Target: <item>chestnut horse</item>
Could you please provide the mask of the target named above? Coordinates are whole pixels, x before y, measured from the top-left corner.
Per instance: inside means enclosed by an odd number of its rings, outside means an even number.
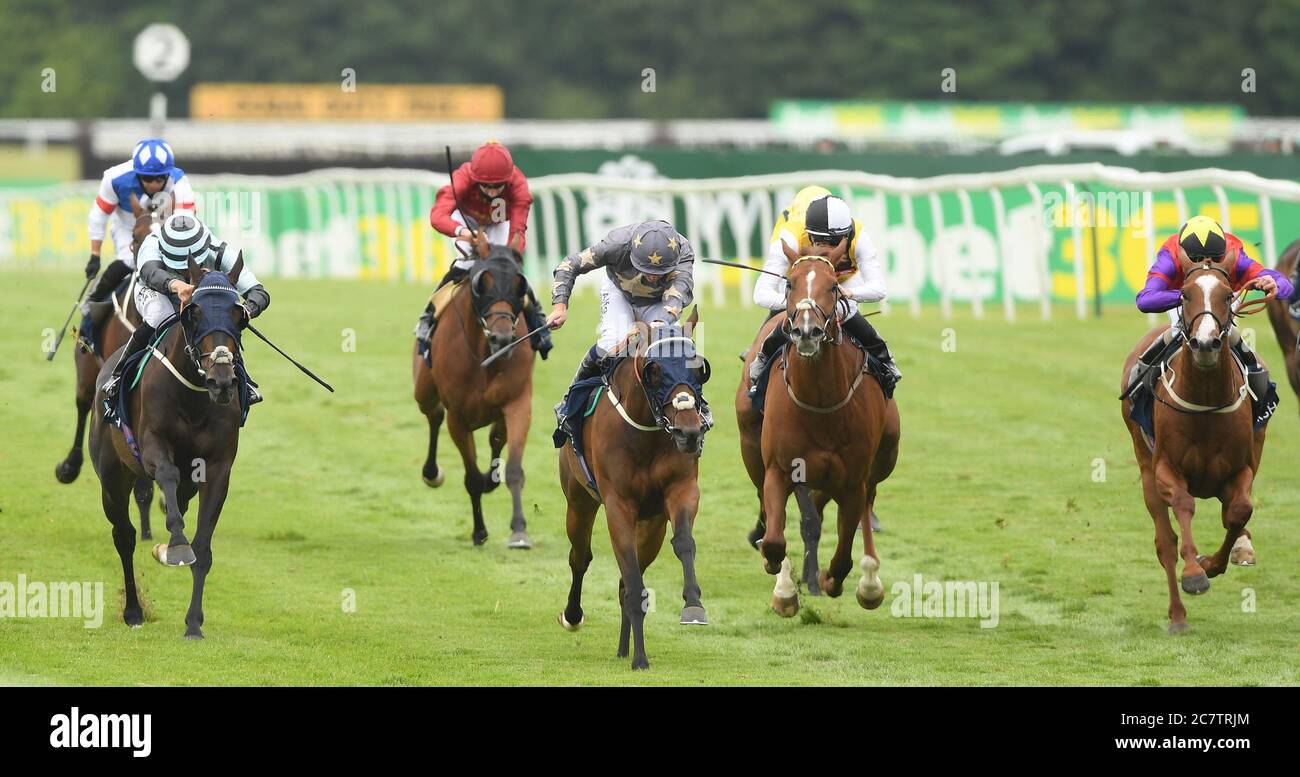
[[[154,545],[153,558],[166,566],[191,566],[193,582],[190,606],[186,616],[186,639],[203,639],[203,590],[212,562],[211,540],[229,489],[231,469],[237,452],[241,415],[236,368],[245,313],[235,286],[244,264],[241,256],[228,274],[205,270],[190,262],[189,282],[195,285],[192,300],[181,308],[179,320],[159,336],[138,384],[127,399],[126,421],[138,446],[138,458],[121,429],[104,421],[102,386],[122,353],[121,349],[106,361],[98,376],[89,444],[92,463],[101,481],[102,502],[123,568],[125,593],[124,622],[135,628],[144,623],[132,566],[136,535],[128,511],[128,495],[139,478],[157,482],[166,500],[168,545]],[[198,524],[192,544],[185,534],[184,513],[196,492],[200,498]],[[127,391],[134,371],[129,369],[120,390]]]
[[[1246,525],[1252,514],[1251,489],[1261,458],[1266,430],[1255,431],[1246,375],[1227,343],[1236,316],[1255,310],[1234,309],[1234,295],[1225,263],[1183,261],[1182,314],[1183,343],[1155,383],[1154,450],[1148,446],[1140,426],[1131,419],[1132,396],[1122,402],[1123,418],[1129,430],[1140,471],[1145,504],[1155,524],[1155,551],[1166,573],[1169,593],[1170,635],[1189,628],[1178,588],[1191,596],[1209,591],[1210,579],[1225,572],[1229,561],[1241,565],[1254,565],[1254,551]],[[1196,498],[1219,498],[1225,539],[1214,556],[1199,555],[1191,532]],[[1134,362],[1167,327],[1157,327],[1142,337],[1125,361],[1121,382],[1124,389]],[[1171,506],[1182,533],[1181,545],[1168,517]],[[1184,559],[1181,581],[1175,581],[1177,557]]]
[[[895,468],[901,431],[896,401],[886,400],[877,381],[870,379],[864,351],[845,344],[836,313],[844,298],[834,271],[846,248],[843,241],[835,247],[813,246],[811,255],[800,256],[787,246],[783,246],[789,261],[787,310],[763,327],[750,352],[750,359],[772,326],[781,326],[789,341],[772,370],[765,397],[765,414],[757,423],[746,393],[744,376],[736,398],[743,460],[758,492],[766,528],[758,546],[766,572],[778,576],[771,606],[783,617],[794,616],[799,606],[785,541],[786,501],[794,490],[803,517],[805,546],[815,552],[816,535],[820,533],[820,507],[833,499],[838,507],[838,543],[829,567],[810,582],[832,597],[838,596],[852,567],[852,546],[855,533],[861,525],[864,545],[857,599],[862,608],[876,609],[885,597],[878,575],[879,563],[870,522],[878,486]]]
[[[73,445],[66,458],[56,466],[56,478],[62,484],[72,483],[78,478],[83,462],[83,443],[86,420],[96,389],[96,377],[104,361],[91,342],[78,342],[74,350],[74,366],[76,374],[76,399],[77,421]],[[113,310],[99,326],[104,328],[101,337],[102,353],[110,355],[125,344],[142,320],[135,308],[134,297],[138,274],[133,271],[130,282],[120,295],[115,289],[106,303],[97,303]],[[172,210],[170,198],[159,193],[147,209],[141,206],[137,197],[132,194],[130,203],[135,220],[132,233],[132,254],[136,252],[144,238],[158,229]],[[137,479],[134,496],[140,514],[141,538],[146,540],[152,537],[149,517],[153,488],[151,479]],[[91,316],[98,319],[100,311],[92,311]]]
[[[428,452],[421,474],[425,484],[435,488],[442,485],[445,475],[436,461],[439,428],[446,418],[449,434],[460,452],[465,470],[464,485],[470,497],[473,515],[472,542],[481,546],[488,538],[481,503],[482,495],[495,489],[501,481],[501,449],[509,446],[504,475],[513,503],[509,548],[531,549],[522,506],[523,471],[522,460],[530,423],[534,353],[528,340],[509,346],[527,332],[521,310],[528,287],[518,253],[504,246],[489,245],[481,230],[474,249],[481,259],[467,280],[468,289],[459,291],[442,312],[430,346],[431,368],[419,354],[417,345],[413,349],[414,398],[429,424]],[[491,462],[487,474],[479,471],[473,431],[490,424]],[[508,346],[513,351],[483,368],[482,361]]]
[[[617,365],[581,432],[585,456],[595,480],[599,498],[587,489],[586,480],[570,441],[564,442],[559,461],[560,483],[568,502],[567,521],[572,579],[567,606],[558,618],[566,630],[575,631],[586,621],[581,604],[582,580],[592,559],[591,538],[596,514],[603,501],[614,554],[620,570],[619,597],[621,617],[618,657],[629,656],[629,636],[634,636],[633,670],[649,667],[644,644],[644,619],[649,603],[642,575],[660,552],[669,521],[673,527],[672,546],[684,570],[683,607],[680,622],[685,625],[708,624],[695,571],[696,548],[692,530],[699,504],[698,463],[708,423],[702,388],[709,374],[708,362],[697,356],[691,333],[699,318],[695,310],[685,326],[653,326],[647,336],[638,337],[638,351]]]
[[[1287,377],[1294,393],[1300,398],[1300,357],[1297,353],[1297,339],[1300,335],[1300,324],[1289,314],[1289,300],[1273,299],[1267,306],[1268,316],[1284,358]],[[1289,277],[1293,274],[1300,251],[1300,239],[1287,246],[1275,268],[1279,273]]]

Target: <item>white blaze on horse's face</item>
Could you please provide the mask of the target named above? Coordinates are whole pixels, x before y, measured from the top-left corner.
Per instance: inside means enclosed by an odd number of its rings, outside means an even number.
[[[1194,281],[1201,293],[1203,306],[1197,314],[1196,330],[1188,333],[1189,344],[1192,350],[1195,364],[1200,368],[1209,369],[1218,364],[1222,349],[1224,332],[1220,331],[1219,324],[1213,312],[1213,294],[1221,286],[1221,280],[1206,272]],[[1230,310],[1228,315],[1219,319],[1226,322],[1230,315]]]

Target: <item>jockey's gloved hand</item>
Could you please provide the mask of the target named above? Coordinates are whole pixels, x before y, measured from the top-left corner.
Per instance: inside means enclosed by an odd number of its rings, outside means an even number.
[[[87,279],[94,278],[99,272],[101,264],[99,255],[91,252],[90,257],[85,269]]]

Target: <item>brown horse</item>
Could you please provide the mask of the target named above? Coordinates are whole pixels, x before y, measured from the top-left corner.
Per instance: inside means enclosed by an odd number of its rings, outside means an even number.
[[[589,491],[571,442],[566,442],[560,454],[560,482],[568,502],[567,521],[572,579],[567,605],[558,620],[566,630],[575,631],[586,621],[581,604],[582,581],[592,559],[591,540],[596,513],[603,501],[615,557],[620,570],[619,598],[621,617],[618,657],[628,657],[630,635],[635,637],[632,669],[648,668],[644,642],[644,619],[650,603],[650,591],[644,587],[643,574],[659,553],[670,521],[673,527],[672,548],[682,564],[684,574],[682,625],[708,624],[696,576],[693,525],[699,504],[698,461],[708,427],[702,387],[708,378],[709,365],[696,354],[691,334],[699,317],[694,310],[685,328],[673,325],[650,328],[648,335],[639,336],[636,354],[619,362],[581,432],[586,459],[594,476],[599,498]]]
[[[1233,309],[1234,296],[1225,264],[1208,262],[1196,264],[1183,260],[1182,315],[1184,341],[1155,385],[1154,449],[1148,446],[1141,427],[1131,419],[1132,396],[1122,401],[1123,419],[1129,430],[1140,471],[1145,504],[1154,521],[1156,553],[1166,573],[1169,592],[1169,634],[1187,630],[1186,613],[1175,577],[1178,554],[1183,558],[1181,589],[1192,596],[1208,592],[1211,579],[1225,572],[1229,561],[1241,565],[1254,564],[1254,551],[1246,525],[1252,515],[1251,488],[1260,464],[1265,433],[1253,430],[1253,414],[1245,374],[1227,346],[1235,316],[1248,311]],[[1219,498],[1226,537],[1213,557],[1199,555],[1191,531],[1196,498]],[[1126,385],[1134,362],[1167,327],[1161,326],[1143,336],[1125,361],[1121,383]],[[1182,533],[1181,545],[1168,517],[1171,506]]]
[[[56,477],[60,483],[68,484],[77,480],[83,463],[83,444],[86,420],[96,389],[96,377],[105,359],[94,350],[93,343],[78,341],[74,351],[77,421],[73,445],[66,458],[56,466]],[[103,329],[101,338],[102,354],[112,354],[126,343],[142,320],[135,307],[134,294],[138,277],[134,272],[126,289],[120,293],[115,290],[106,303],[96,303],[100,309],[92,309],[91,315]],[[142,241],[171,214],[171,198],[162,195],[155,196],[148,208],[143,208],[133,193],[130,202],[135,220],[132,233],[132,254],[136,253]],[[149,518],[153,487],[152,480],[138,479],[135,489],[135,500],[140,514],[141,538],[146,540],[152,537]]]
[[[534,353],[528,339],[510,346],[527,332],[521,312],[527,285],[517,252],[503,246],[490,246],[481,230],[474,248],[481,260],[468,278],[468,289],[458,292],[442,313],[430,346],[431,367],[427,365],[415,347],[413,351],[414,398],[429,424],[428,454],[421,474],[429,487],[441,487],[445,476],[436,459],[439,429],[446,418],[449,433],[461,455],[465,471],[464,484],[471,501],[473,516],[472,542],[481,546],[488,537],[481,505],[482,495],[496,489],[501,479],[500,450],[508,445],[505,478],[513,503],[509,548],[531,549],[522,506],[523,471],[522,460],[530,423]],[[473,431],[490,424],[491,462],[487,474],[479,471]],[[482,368],[481,364],[487,357],[509,346],[513,351]]]
[[[865,354],[853,347],[842,347],[843,335],[835,312],[843,298],[834,270],[846,247],[843,242],[835,247],[813,246],[811,255],[800,257],[787,246],[789,298],[786,312],[764,325],[750,351],[750,360],[772,327],[781,326],[789,341],[780,360],[771,366],[763,418],[753,410],[747,394],[747,363],[736,398],[742,456],[760,499],[760,518],[767,526],[758,547],[767,573],[778,576],[772,602],[773,610],[787,618],[799,611],[797,590],[786,554],[785,527],[787,499],[793,490],[801,511],[805,548],[814,554],[820,531],[820,508],[833,499],[838,507],[838,544],[828,569],[813,575],[807,568],[804,579],[832,597],[840,595],[844,581],[852,567],[851,551],[855,533],[861,525],[865,552],[861,562],[863,576],[856,590],[859,605],[875,610],[884,599],[884,588],[878,577],[879,562],[869,521],[879,484],[891,474],[896,463],[901,432],[897,403],[885,398],[877,382],[868,378]]]
[[[1297,352],[1297,339],[1300,335],[1300,323],[1293,319],[1288,309],[1289,301],[1275,298],[1267,306],[1268,316],[1284,358],[1287,377],[1294,393],[1300,398],[1300,356]],[[1280,273],[1289,277],[1293,274],[1300,251],[1300,239],[1287,247],[1280,258],[1275,269]]]
[[[108,359],[99,374],[89,444],[92,462],[100,478],[104,512],[113,526],[113,538],[123,566],[125,594],[124,621],[134,628],[144,623],[133,572],[135,533],[128,511],[128,495],[139,478],[156,480],[165,497],[169,543],[153,547],[153,558],[167,566],[191,565],[193,584],[190,606],[186,616],[186,638],[202,639],[204,585],[212,562],[211,540],[229,489],[231,469],[237,452],[241,416],[236,370],[245,311],[234,288],[244,264],[241,256],[228,274],[200,269],[191,262],[188,281],[195,286],[192,301],[181,308],[179,321],[162,335],[144,368],[139,385],[128,398],[126,420],[138,445],[138,459],[121,429],[104,421],[102,386],[122,353],[121,349]],[[192,544],[185,536],[183,515],[196,492],[200,499],[198,525]],[[122,378],[125,392],[131,375]]]

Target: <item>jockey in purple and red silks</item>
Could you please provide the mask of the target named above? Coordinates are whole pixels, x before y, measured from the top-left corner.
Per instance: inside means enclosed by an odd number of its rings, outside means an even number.
[[[1172,326],[1142,354],[1129,376],[1129,384],[1155,374],[1151,367],[1181,329],[1181,291],[1184,281],[1183,269],[1179,260],[1180,251],[1193,261],[1222,261],[1227,257],[1236,257],[1226,269],[1234,292],[1244,289],[1258,289],[1267,293],[1275,290],[1277,298],[1285,300],[1292,296],[1294,288],[1290,280],[1283,275],[1258,263],[1247,254],[1242,241],[1230,233],[1225,232],[1217,222],[1206,216],[1196,216],[1187,221],[1179,231],[1164,242],[1147,276],[1146,284],[1136,297],[1138,309],[1146,313],[1168,312]],[[1251,391],[1259,398],[1266,394],[1269,382],[1268,372],[1261,365],[1247,343],[1243,341],[1234,323],[1229,330],[1230,344],[1247,369]]]

